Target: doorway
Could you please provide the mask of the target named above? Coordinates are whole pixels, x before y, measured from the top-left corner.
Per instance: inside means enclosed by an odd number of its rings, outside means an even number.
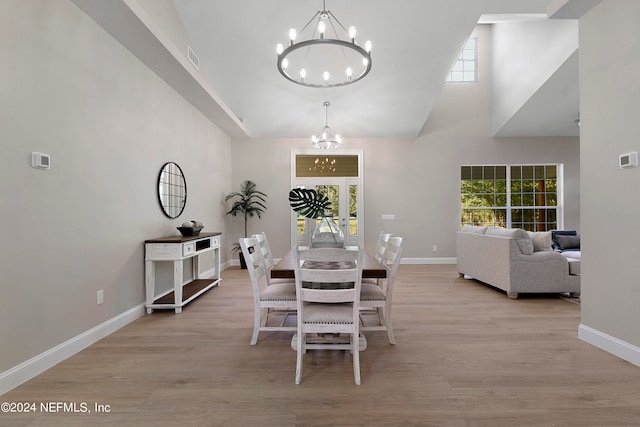
[[[328,197],[332,207],[325,214],[333,216],[335,223],[342,228],[345,238],[345,246],[364,246],[364,227],[362,159],[362,150],[357,151],[343,151],[338,155],[329,154],[325,151],[292,151],[292,188],[304,188],[313,189]],[[291,228],[291,241],[293,246],[300,245],[306,246],[310,245],[311,237],[315,228],[319,223],[320,219],[308,219],[292,211]]]

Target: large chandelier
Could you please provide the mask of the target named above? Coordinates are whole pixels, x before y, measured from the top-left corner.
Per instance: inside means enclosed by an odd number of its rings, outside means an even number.
[[[371,69],[371,41],[366,41],[363,48],[356,43],[356,28],[352,26],[347,30],[331,11],[326,10],[325,0],[323,0],[323,10],[317,12],[299,32],[294,28],[289,29],[290,42],[286,48],[281,44],[277,44],[277,67],[280,73],[291,82],[310,87],[335,87],[342,86],[357,82],[366,76]],[[304,35],[309,35],[308,40],[296,41]],[[338,34],[338,30],[342,33],[342,37]]]
[[[339,147],[342,142],[341,138],[339,134],[334,134],[328,124],[328,108],[330,105],[330,103],[326,101],[322,104],[325,108],[325,125],[321,132],[318,138],[315,134],[311,138],[313,147],[323,149],[334,149]]]

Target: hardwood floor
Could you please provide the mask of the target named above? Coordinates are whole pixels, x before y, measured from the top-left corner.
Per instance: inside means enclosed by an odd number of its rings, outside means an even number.
[[[237,268],[224,270],[222,286],[211,290],[176,315],[171,311],[158,311],[136,321],[1,397],[0,402],[56,402],[87,403],[91,413],[0,413],[0,426],[70,426],[105,425],[146,427],[184,424],[198,426],[522,426],[640,426],[640,368],[576,339],[581,307],[556,296],[525,296],[513,301],[497,290],[458,277],[454,265],[401,265],[395,288],[393,317],[397,346],[389,345],[385,332],[367,332],[368,348],[361,355],[362,386],[354,385],[351,358],[342,351],[312,351],[305,355],[302,384],[294,385],[296,357],[290,346],[291,332],[261,332],[257,346],[249,346],[252,329],[252,300],[248,272]],[[94,404],[108,405],[109,412],[96,413]]]

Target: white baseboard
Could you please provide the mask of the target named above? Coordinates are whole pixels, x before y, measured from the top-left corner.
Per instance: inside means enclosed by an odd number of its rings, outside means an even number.
[[[640,348],[625,342],[619,339],[597,330],[582,324],[580,324],[578,330],[578,338],[612,354],[637,366],[640,366]]]
[[[403,257],[400,263],[403,264],[456,264],[458,259],[454,258],[409,258]]]
[[[91,345],[126,325],[141,317],[146,313],[143,303],[87,331],[16,366],[0,374],[0,395],[5,393],[31,379],[62,361]]]
[[[234,266],[240,266],[240,263],[238,259],[234,259],[236,260],[230,260],[226,262],[221,264],[221,270],[223,271],[228,268]]]

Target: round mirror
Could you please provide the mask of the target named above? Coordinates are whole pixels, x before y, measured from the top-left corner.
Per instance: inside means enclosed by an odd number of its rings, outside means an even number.
[[[158,196],[161,207],[165,215],[170,218],[176,218],[181,215],[185,207],[187,195],[186,181],[182,170],[176,163],[170,162],[166,162],[161,169],[158,178]]]

